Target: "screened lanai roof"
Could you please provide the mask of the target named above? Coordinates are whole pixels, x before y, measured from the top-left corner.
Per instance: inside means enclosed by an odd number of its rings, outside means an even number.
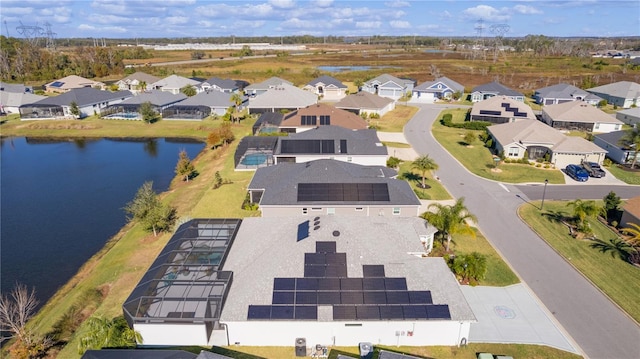
[[[222,266],[240,225],[241,219],[194,219],[180,226],[125,302],[123,306],[125,317],[130,324],[152,322],[191,322],[195,320],[216,323],[220,315],[232,278],[232,272],[222,271]]]

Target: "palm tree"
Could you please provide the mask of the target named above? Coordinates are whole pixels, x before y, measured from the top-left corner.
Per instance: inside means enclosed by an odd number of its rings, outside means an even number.
[[[631,263],[640,264],[640,225],[633,223],[628,223],[629,227],[622,228],[622,232],[630,236],[622,240],[629,245],[630,249],[630,255],[628,259]]]
[[[191,97],[197,94],[197,89],[192,85],[188,84],[181,88],[180,91],[184,94],[189,97]]]
[[[230,101],[234,104],[234,123],[239,117],[239,106],[243,103],[243,99],[241,94],[236,92],[230,97]]]
[[[455,201],[455,205],[444,205],[437,203],[433,203],[427,208],[436,210],[435,212],[427,211],[420,216],[437,229],[441,236],[446,239],[446,251],[450,251],[450,244],[453,234],[468,234],[475,238],[475,232],[468,222],[470,221],[477,222],[477,218],[469,212],[464,203],[464,196]]]
[[[147,84],[146,81],[140,81],[138,86],[138,90],[141,92],[146,92],[147,88]]]
[[[589,230],[585,223],[585,219],[589,217],[593,218],[597,215],[602,212],[602,208],[597,205],[595,201],[591,200],[584,201],[580,199],[576,199],[576,200],[569,202],[568,206],[573,207],[574,217],[577,221],[578,230],[582,231]]]
[[[410,168],[420,171],[422,176],[421,188],[426,188],[426,175],[427,171],[437,170],[439,166],[433,159],[428,156],[430,155],[426,155],[418,157],[412,164]]]
[[[635,166],[638,158],[638,152],[640,152],[640,127],[632,128],[626,130],[620,139],[618,143],[629,148],[633,148],[635,152],[633,158],[631,165],[632,170]]]
[[[88,330],[85,336],[81,338],[78,347],[79,353],[82,354],[88,350],[92,349],[132,347],[137,343],[142,343],[142,338],[140,334],[129,327],[123,316],[119,316],[110,320],[102,317],[92,317],[88,319]]]

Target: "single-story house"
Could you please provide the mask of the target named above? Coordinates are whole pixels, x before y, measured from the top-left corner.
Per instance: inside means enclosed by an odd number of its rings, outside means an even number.
[[[29,93],[33,94],[34,92],[33,87],[28,85],[22,84],[16,84],[4,82],[0,81],[0,92],[17,93]]]
[[[361,91],[367,92],[395,100],[399,99],[406,95],[411,94],[414,88],[415,81],[410,79],[401,79],[388,74],[383,74],[375,78],[365,82],[362,87]]]
[[[217,77],[213,77],[209,79],[202,82],[199,86],[202,91],[216,90],[221,92],[230,93],[239,91],[240,87],[239,83],[235,80],[227,79],[222,79]]]
[[[153,84],[161,80],[161,79],[155,76],[142,72],[138,71],[116,82],[119,90],[128,90],[135,94],[149,90],[153,89],[152,84]],[[144,85],[144,88],[141,87]]]
[[[155,82],[151,84],[151,88],[155,90],[160,90],[164,92],[168,92],[173,94],[177,94],[181,93],[181,89],[186,86],[192,86],[197,89],[200,82],[195,80],[180,76],[174,74]]]
[[[210,89],[176,103],[162,110],[162,118],[168,120],[193,120],[200,121],[212,115],[222,116],[225,115],[229,108],[236,105],[231,100],[233,93]],[[247,98],[243,96],[243,101],[246,102]]]
[[[536,101],[536,103],[544,105],[550,105],[576,101],[583,101],[591,105],[597,105],[603,98],[581,89],[575,86],[564,83],[558,84],[538,89],[534,93],[533,97]]]
[[[138,120],[142,119],[139,112],[140,106],[144,103],[149,102],[156,113],[162,114],[165,109],[188,98],[182,93],[175,94],[159,90],[152,90],[141,93],[136,96],[130,98],[115,105],[110,106],[107,110],[103,112],[103,119],[115,119]]]
[[[251,114],[257,113],[283,111],[281,110],[293,111],[313,105],[318,103],[318,96],[312,93],[285,83],[271,88],[270,88],[263,93],[255,97],[250,97],[247,107]]]
[[[258,203],[263,217],[332,214],[348,216],[419,216],[420,202],[407,181],[395,179],[397,171],[384,166],[365,166],[347,162],[328,159],[323,159],[302,163],[283,163],[257,169],[248,187],[249,196],[252,203]]]
[[[607,151],[607,157],[613,161],[620,164],[624,164],[632,162],[636,152],[634,148],[625,146],[621,142],[622,137],[624,136],[626,131],[623,130],[619,131],[615,131],[607,133],[598,134],[594,136],[594,143],[603,149]]]
[[[411,101],[421,103],[434,103],[435,101],[452,99],[454,94],[458,92],[461,96],[464,92],[464,86],[446,77],[441,77],[433,81],[427,81],[417,86],[413,91]]]
[[[275,164],[287,162],[294,163],[301,163],[321,159],[333,159],[339,161],[351,162],[356,164],[372,166],[385,166],[388,156],[387,147],[380,142],[376,130],[368,129],[353,130],[333,125],[320,126],[308,131],[293,133],[286,137],[279,137],[274,153]]]
[[[105,84],[101,82],[95,81],[78,76],[74,75],[72,75],[53,81],[44,85],[45,91],[55,93],[64,93],[73,89],[86,88],[104,89]]]
[[[626,124],[633,126],[637,126],[640,122],[640,107],[636,107],[627,109],[616,112],[616,118]]]
[[[56,96],[46,97],[33,103],[20,106],[19,109],[21,120],[40,120],[63,119],[73,119],[77,118],[71,112],[71,106],[73,102],[77,105],[80,112],[78,116],[80,118],[96,114],[101,115],[111,106],[122,103],[128,99],[132,98],[133,94],[128,91],[121,91],[113,92],[100,90],[90,87],[73,89]]]
[[[341,99],[345,97],[347,93],[348,87],[341,82],[337,79],[330,76],[324,75],[312,80],[303,87],[304,90],[310,91],[321,97],[321,99],[325,100],[336,101]]]
[[[593,143],[583,138],[574,136],[567,136],[537,120],[523,120],[489,126],[487,129],[493,140],[496,152],[504,154],[505,158],[514,159],[522,159],[526,154],[529,160],[546,159],[556,168],[563,168],[570,164],[579,164],[583,161],[595,162],[601,164],[607,152]]]
[[[553,105],[543,106],[541,119],[551,127],[562,130],[576,130],[599,133],[604,133],[621,130],[623,123],[611,115],[604,112],[597,108],[582,101],[574,101]]]
[[[636,196],[628,200],[623,207],[623,213],[620,222],[620,226],[624,228],[625,227],[631,227],[630,224],[635,224],[640,226],[640,196]]]
[[[628,81],[620,81],[617,82],[587,89],[588,92],[606,99],[609,104],[624,108],[630,108],[635,105],[640,105],[640,84]]]
[[[470,118],[471,121],[484,121],[496,124],[515,122],[525,120],[536,120],[536,117],[531,107],[524,103],[504,96],[494,96],[487,99],[475,103],[471,109]]]
[[[507,87],[503,85],[496,81],[486,84],[480,85],[472,89],[470,96],[471,102],[478,102],[496,96],[501,96],[506,97],[519,102],[524,102],[525,96],[521,93]]]
[[[471,323],[477,321],[457,282],[442,257],[428,258],[436,229],[419,217],[394,218],[382,216],[363,217],[321,216],[302,218],[295,216],[278,218],[212,219],[195,219],[181,225],[124,303],[123,312],[129,326],[141,334],[145,346],[294,346],[307,356],[307,344],[349,345],[374,337],[379,344],[412,346],[441,345],[452,346],[468,342]],[[401,328],[406,335],[396,335]]]
[[[272,77],[259,83],[249,85],[244,88],[245,93],[247,96],[254,97],[262,94],[275,87],[279,87],[285,84],[288,85],[293,86],[293,83],[283,79],[276,77]]]
[[[327,104],[319,103],[299,109],[295,111],[285,114],[279,125],[280,132],[294,133],[306,131],[321,126],[332,125],[354,130],[366,129],[368,126],[365,120],[361,117],[351,112],[331,106]]]
[[[363,115],[370,116],[372,113],[381,117],[387,113],[395,109],[395,101],[388,98],[367,92],[362,91],[355,94],[348,95],[334,105],[337,108],[352,112],[358,115]]]
[[[19,113],[20,106],[31,104],[39,101],[46,98],[45,96],[36,95],[30,92],[20,92],[0,91],[0,114],[6,114]]]

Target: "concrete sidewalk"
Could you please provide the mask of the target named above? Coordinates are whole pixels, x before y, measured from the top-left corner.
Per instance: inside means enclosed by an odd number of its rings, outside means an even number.
[[[471,324],[469,342],[482,343],[516,343],[544,345],[575,353],[580,354],[559,326],[542,305],[523,284],[517,284],[506,287],[462,286],[462,291],[479,322]]]

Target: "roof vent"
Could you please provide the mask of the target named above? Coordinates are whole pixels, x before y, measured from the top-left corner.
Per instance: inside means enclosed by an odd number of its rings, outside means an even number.
[[[340,232],[338,230],[334,230],[332,233],[332,234],[334,237],[338,237],[340,236]]]

